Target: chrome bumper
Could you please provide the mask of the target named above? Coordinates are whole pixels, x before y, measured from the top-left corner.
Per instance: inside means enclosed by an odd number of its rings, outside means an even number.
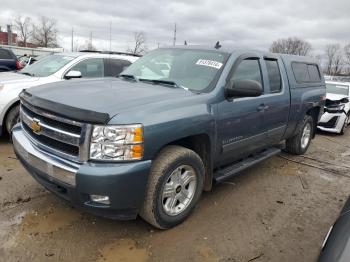
[[[59,181],[74,187],[76,186],[76,174],[79,168],[79,165],[57,157],[41,150],[31,143],[23,131],[19,123],[13,130],[12,137],[14,149],[20,160],[24,162],[25,166],[28,169],[41,171],[40,172],[47,175],[47,179],[51,181]]]

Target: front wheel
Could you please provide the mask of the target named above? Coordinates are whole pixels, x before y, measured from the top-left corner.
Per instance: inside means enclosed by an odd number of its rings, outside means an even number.
[[[297,134],[294,137],[287,139],[286,144],[286,151],[291,154],[297,155],[301,155],[305,153],[307,150],[311,142],[314,131],[314,122],[312,117],[308,115],[306,115],[303,120],[303,122],[301,128]]]
[[[142,218],[154,226],[160,229],[166,229],[171,228],[183,222],[191,213],[199,199],[203,190],[204,166],[200,157],[193,150],[178,146],[166,146],[159,154],[152,165],[145,200],[140,214]]]

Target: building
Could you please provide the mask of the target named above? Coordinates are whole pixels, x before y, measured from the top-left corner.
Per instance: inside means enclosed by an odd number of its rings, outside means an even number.
[[[6,32],[2,31],[1,26],[0,29],[0,44],[5,45],[16,45],[17,41],[17,35],[16,33],[12,33],[11,26],[9,25],[7,26],[7,30]]]

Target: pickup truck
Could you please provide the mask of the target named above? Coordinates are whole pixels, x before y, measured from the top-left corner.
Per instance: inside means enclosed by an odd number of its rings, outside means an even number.
[[[116,78],[59,82],[30,88],[20,93],[21,107],[21,122],[14,127],[12,134],[14,149],[18,158],[31,175],[48,190],[69,201],[76,207],[111,219],[134,219],[138,215],[157,228],[164,229],[173,227],[184,221],[191,214],[203,191],[209,191],[215,182],[220,182],[261,161],[278,153],[283,149],[292,154],[304,154],[315,134],[317,123],[323,112],[326,91],[324,80],[317,63],[310,58],[253,51],[242,51],[203,47],[175,47],[154,50],[138,60]]]

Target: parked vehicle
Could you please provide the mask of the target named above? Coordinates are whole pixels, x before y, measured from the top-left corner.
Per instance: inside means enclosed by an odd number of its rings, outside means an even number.
[[[325,111],[320,120],[318,124],[318,128],[323,131],[331,132],[340,134],[344,134],[347,127],[350,122],[350,101],[349,103],[350,95],[350,83],[336,82],[326,81],[326,91],[327,93],[326,98]]]
[[[322,250],[318,262],[346,262],[350,261],[350,198],[349,198],[343,208],[339,217],[333,226],[330,228],[322,246]]]
[[[20,58],[18,59],[22,69],[32,64],[38,60],[38,58],[33,56],[29,56],[25,55],[25,56],[18,57]]]
[[[18,70],[22,68],[16,56],[12,51],[8,49],[0,48],[0,72],[11,71]]]
[[[75,206],[99,215],[116,219],[132,219],[139,215],[156,227],[164,229],[173,227],[185,220],[195,207],[203,190],[210,190],[214,181],[222,181],[259,162],[280,152],[281,142],[286,141],[286,151],[296,155],[305,153],[315,133],[316,125],[323,111],[325,95],[325,84],[317,63],[310,58],[248,51],[236,51],[199,47],[160,48],[149,53],[134,63],[120,75],[120,79],[62,82],[32,88],[21,92],[21,123],[12,130],[13,144],[18,158],[32,176],[49,190],[70,201]],[[170,65],[168,70],[163,69],[165,64]]]
[[[9,133],[14,125],[19,121],[19,98],[18,96],[23,89],[42,84],[62,81],[77,78],[92,78],[115,77],[123,70],[139,58],[135,56],[121,53],[117,54],[91,53],[78,52],[76,53],[63,53],[46,56],[35,63],[17,72],[0,73],[0,136],[4,129]]]

